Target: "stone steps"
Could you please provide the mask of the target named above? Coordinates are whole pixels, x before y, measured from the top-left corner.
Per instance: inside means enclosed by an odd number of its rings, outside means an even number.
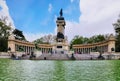
[[[66,54],[42,54],[39,58],[40,60],[44,60],[46,58],[48,60],[69,60],[69,59]]]

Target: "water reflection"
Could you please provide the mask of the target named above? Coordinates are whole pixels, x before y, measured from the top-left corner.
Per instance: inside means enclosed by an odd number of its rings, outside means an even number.
[[[110,80],[111,81],[111,78],[108,78],[108,76],[110,68],[108,62],[100,61],[82,61],[80,62],[79,61],[75,62],[76,64],[71,63],[73,64],[70,65],[75,65],[73,67],[77,69],[74,69],[70,67],[69,68],[74,70],[73,73],[74,74],[76,75],[70,76],[73,78],[70,78],[77,81],[81,80],[82,81],[106,81]],[[69,71],[68,69],[68,72],[70,75]]]
[[[16,60],[4,59],[0,59],[0,81],[119,81],[120,79],[120,62],[119,60],[115,60],[93,61],[40,61],[22,60]]]
[[[66,81],[65,78],[65,70],[64,61],[54,61],[54,65],[53,78],[51,81]]]
[[[111,69],[110,74],[112,75],[109,77],[113,77],[114,81],[119,81],[120,79],[120,61],[117,61],[113,60],[115,61],[110,61]]]

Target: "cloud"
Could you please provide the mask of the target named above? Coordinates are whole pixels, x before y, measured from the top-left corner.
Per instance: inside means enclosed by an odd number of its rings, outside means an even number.
[[[80,5],[80,9],[82,13],[81,17],[80,18],[81,21],[85,21],[89,23],[94,23],[99,22],[111,17],[112,16],[120,13],[120,5],[119,7],[120,0],[112,1],[114,0],[104,0],[106,1],[97,0],[93,1],[95,0],[87,1],[89,0],[81,0]],[[90,19],[92,20],[87,20]]]
[[[0,5],[0,11],[2,9]]]
[[[68,37],[69,41],[76,35],[84,36],[89,37],[97,34],[101,34],[114,33],[114,29],[112,25],[118,18],[118,16],[120,13],[120,4],[119,6],[120,0],[115,0],[117,1],[111,0],[103,0],[105,1],[97,0],[80,0],[79,7],[80,7],[81,15],[79,18],[79,22],[75,22],[67,20],[66,23],[66,27],[65,32]]]
[[[75,9],[71,6],[68,6],[64,11],[63,9],[64,14],[72,14],[72,11]]]
[[[16,28],[15,27],[14,23],[10,15],[8,5],[7,7],[6,0],[0,0],[0,8],[1,6],[0,13],[0,18],[3,17],[7,17],[7,21],[6,21],[8,25],[11,24],[12,28]]]
[[[52,8],[52,4],[50,2],[48,9],[49,12],[51,12],[53,7]]]

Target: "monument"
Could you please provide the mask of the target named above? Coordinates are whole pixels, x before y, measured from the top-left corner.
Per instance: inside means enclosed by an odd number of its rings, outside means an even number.
[[[68,52],[69,48],[69,45],[67,40],[67,36],[65,36],[65,24],[66,26],[65,20],[63,16],[63,12],[61,8],[59,15],[60,14],[59,18],[58,16],[56,21],[57,27],[57,35],[56,35],[53,47],[53,51],[60,54],[60,53],[64,54],[64,53]]]

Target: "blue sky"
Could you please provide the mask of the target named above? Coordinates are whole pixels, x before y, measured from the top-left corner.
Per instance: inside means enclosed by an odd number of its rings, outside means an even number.
[[[39,32],[44,33],[50,33],[54,32],[54,30],[56,26],[55,20],[56,16],[59,16],[59,12],[62,7],[63,11],[63,16],[64,16],[66,20],[74,21],[78,22],[79,20],[80,13],[79,4],[79,0],[77,0],[73,2],[72,2],[69,0],[19,0],[21,1],[15,0],[6,0],[7,4],[8,5],[10,14],[14,22],[16,28],[17,28],[23,31],[24,32],[28,32],[35,33]],[[65,14],[64,12],[65,10]]]
[[[59,12],[62,7],[63,11],[63,15],[66,21],[65,31],[65,35],[68,37],[68,41],[70,41],[76,35],[78,35],[86,37],[90,37],[94,35],[103,34],[115,34],[114,28],[112,24],[115,23],[118,18],[118,16],[120,13],[120,0],[77,0],[0,0],[0,17],[5,16],[7,16],[8,17],[7,24],[11,23],[12,27],[12,28],[16,28],[22,30],[26,38],[28,41],[32,41],[41,37],[47,34],[51,34],[56,35],[56,28],[57,30],[56,23],[56,19],[59,15]]]

